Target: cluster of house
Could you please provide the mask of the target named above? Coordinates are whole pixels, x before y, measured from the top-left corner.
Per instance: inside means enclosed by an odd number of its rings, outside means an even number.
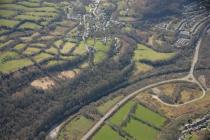
[[[199,32],[202,27],[202,24],[206,21],[210,19],[210,12],[202,5],[204,1],[199,2],[195,1],[188,4],[183,8],[184,12],[183,11],[183,16],[182,20],[177,21],[179,19],[172,19],[168,21],[162,22],[155,26],[155,28],[169,32],[175,34],[176,38],[176,42],[174,44],[175,47],[179,48],[188,46],[194,43],[194,40],[196,40],[198,36]]]
[[[194,121],[190,123],[185,124],[182,128],[181,135],[179,138],[179,140],[184,140],[187,135],[193,132],[199,131],[203,129],[206,129],[208,126],[210,122],[210,114],[208,114],[206,115],[201,118],[199,118]]]

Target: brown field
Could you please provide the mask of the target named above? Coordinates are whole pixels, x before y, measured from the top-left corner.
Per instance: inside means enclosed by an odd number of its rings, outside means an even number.
[[[164,114],[166,117],[171,118],[176,118],[185,114],[193,113],[197,111],[204,110],[208,108],[209,108],[210,104],[210,91],[207,92],[206,96],[202,99],[198,101],[185,105],[178,107],[171,107],[164,105],[155,99],[151,98],[151,95],[147,92],[149,91],[146,91],[140,94],[136,97],[141,103],[150,108]]]
[[[55,81],[51,79],[48,77],[42,77],[44,78],[40,78],[36,80],[35,80],[31,83],[31,87],[32,86],[36,88],[45,90],[51,88],[55,85]]]

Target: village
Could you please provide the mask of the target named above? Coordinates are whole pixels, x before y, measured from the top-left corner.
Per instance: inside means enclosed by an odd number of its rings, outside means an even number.
[[[180,135],[179,140],[185,140],[185,139],[187,135],[193,133],[191,132],[195,132],[200,131],[205,129],[209,129],[210,118],[210,114],[207,114],[205,115],[200,118],[198,118],[194,120],[191,122],[189,122],[185,124],[184,125],[181,129],[181,137]]]
[[[191,3],[183,7],[184,11],[181,18],[171,17],[168,19],[164,21],[159,23],[160,24],[155,25],[155,30],[156,28],[158,32],[161,32],[162,31],[169,35],[173,34],[174,38],[175,37],[173,45],[176,48],[181,48],[185,47],[190,46],[195,43],[195,41],[199,38],[201,30],[204,24],[208,22],[210,18],[210,15],[207,9],[201,4],[205,1],[202,1],[198,3],[196,2]]]

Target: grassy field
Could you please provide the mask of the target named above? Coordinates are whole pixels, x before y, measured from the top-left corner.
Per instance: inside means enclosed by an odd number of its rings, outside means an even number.
[[[18,4],[23,5],[27,7],[39,7],[40,5],[40,3],[31,2],[25,1],[20,1],[22,2],[18,2]]]
[[[1,67],[0,71],[4,73],[9,73],[14,71],[18,71],[17,70],[26,66],[32,65],[33,63],[28,59],[20,59],[16,60],[12,60],[7,62],[8,63],[0,64],[0,69]]]
[[[0,3],[11,3],[15,1],[16,0],[0,0]]]
[[[8,62],[8,61],[16,59],[16,58],[18,55],[16,52],[12,52],[8,51],[6,52],[0,53],[0,63],[2,64]]]
[[[15,11],[7,10],[0,10],[0,17],[2,17],[7,18],[15,15],[17,13]]]
[[[139,105],[138,104],[137,109],[135,113],[135,116],[142,120],[151,124],[155,126],[160,128],[162,125],[163,127],[163,125],[166,120],[165,118],[156,113],[141,105]]]
[[[58,136],[58,140],[64,140],[66,139],[71,140],[80,139],[87,130],[88,132],[88,130],[93,124],[94,123],[90,120],[82,116],[77,116],[64,126],[64,127],[61,131]]]
[[[11,44],[9,43],[13,43],[13,40],[9,40],[9,41],[2,43],[0,43],[0,48],[6,47],[4,46]]]
[[[120,125],[123,120],[125,119],[129,112],[131,108],[134,103],[135,102],[131,101],[127,103],[114,114],[115,115],[111,117],[110,120],[111,122],[117,125]]]
[[[58,40],[54,42],[54,45],[58,48],[60,48],[62,43],[63,43],[63,40]]]
[[[153,69],[153,67],[149,65],[137,62],[136,61],[135,66],[133,73],[134,76],[138,74],[147,72]]]
[[[138,62],[142,60],[148,60],[153,62],[157,61],[166,60],[173,57],[174,55],[175,57],[175,53],[162,53],[154,51],[154,50],[147,47],[141,44],[140,43],[134,53],[134,57],[133,59]]]
[[[41,28],[43,27],[39,25],[34,23],[27,22],[23,24],[18,28],[21,29],[25,29],[36,30]]]
[[[24,54],[30,55],[36,53],[40,51],[40,49],[31,47],[28,47],[24,52]]]
[[[14,47],[16,50],[20,50],[19,51],[23,49],[26,45],[27,44],[18,44]]]
[[[103,52],[99,52],[101,51],[97,52],[96,52],[94,56],[94,63],[96,64],[101,62],[107,58],[107,54]]]
[[[133,136],[135,136],[133,137],[137,140],[155,140],[156,137],[158,133],[159,132],[154,129],[136,120],[132,119],[130,121],[125,128],[123,128],[124,130]]]
[[[85,47],[83,40],[76,48],[74,51],[74,54],[81,55],[87,52],[86,48]]]
[[[37,62],[39,62],[48,58],[52,58],[53,56],[46,53],[41,53],[37,55],[32,58]]]
[[[44,50],[49,53],[58,54],[58,49],[54,47],[49,47],[51,48]]]
[[[4,19],[0,19],[0,27],[7,27],[12,28],[16,26],[19,22],[20,21],[10,20]]]
[[[61,50],[60,49],[61,53],[63,53],[64,54],[69,52],[70,50],[74,48],[75,44],[70,42],[66,42]]]
[[[97,109],[100,113],[104,114],[113,106],[121,99],[122,99],[123,96],[118,96],[112,99],[110,99],[97,107]]]
[[[96,136],[95,134],[91,140],[124,140],[123,137],[121,137],[118,133],[111,129],[113,128],[109,127],[111,126],[106,125],[102,126],[102,127],[96,134]]]
[[[101,51],[106,52],[109,50],[109,47],[108,47],[110,44],[108,41],[107,46],[103,43],[100,41],[96,41],[95,47],[97,51]]]

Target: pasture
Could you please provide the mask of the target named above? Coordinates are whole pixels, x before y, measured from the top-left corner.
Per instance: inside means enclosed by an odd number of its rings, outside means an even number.
[[[78,116],[74,118],[67,123],[61,130],[58,136],[58,140],[61,140],[66,139],[71,140],[80,139],[87,130],[88,132],[88,130],[92,125],[93,123],[94,122],[89,119],[88,119],[83,116]]]

